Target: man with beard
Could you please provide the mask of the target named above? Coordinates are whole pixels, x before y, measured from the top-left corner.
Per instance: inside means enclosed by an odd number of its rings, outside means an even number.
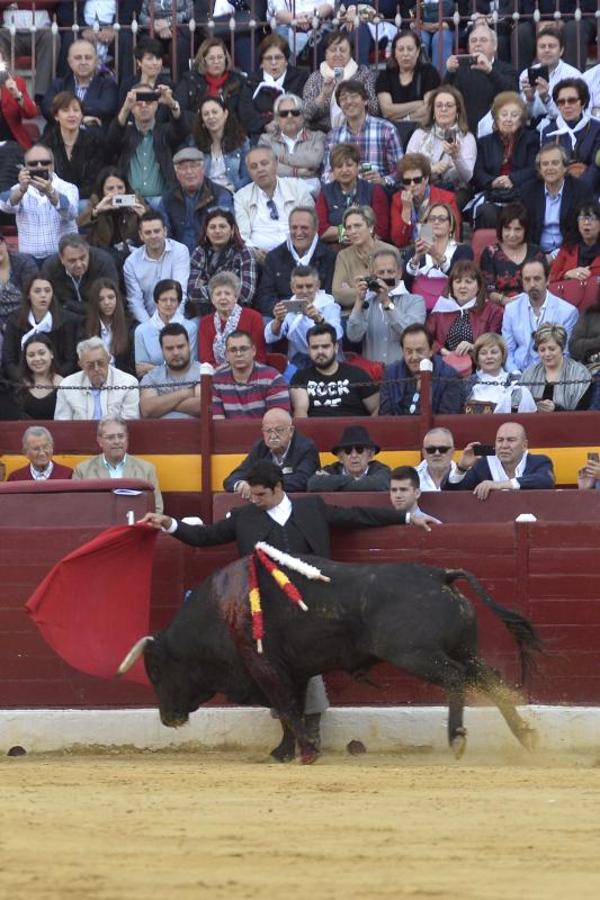
[[[313,326],[307,333],[308,351],[312,365],[297,372],[290,383],[290,391],[295,417],[320,416],[356,416],[377,415],[379,408],[379,391],[377,386],[363,369],[343,363],[337,362],[338,342],[335,329],[327,323]]]
[[[522,371],[531,365],[539,362],[539,356],[534,347],[534,334],[542,324],[550,323],[562,325],[570,336],[578,316],[577,308],[570,303],[554,295],[547,290],[548,266],[546,262],[534,260],[522,264],[521,274],[524,291],[505,307],[502,328],[502,334],[508,349],[506,368],[509,372]]]
[[[196,418],[200,416],[200,363],[191,361],[188,331],[179,323],[170,323],[161,330],[159,338],[164,360],[164,364],[156,366],[146,374],[140,383],[140,406],[141,416],[145,418]]]

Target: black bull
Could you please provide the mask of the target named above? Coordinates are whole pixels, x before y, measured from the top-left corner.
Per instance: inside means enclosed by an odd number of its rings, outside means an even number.
[[[449,703],[448,740],[457,757],[465,748],[463,716],[466,687],[482,690],[497,706],[519,742],[531,748],[535,734],[515,709],[515,698],[498,676],[478,655],[476,614],[473,605],[453,584],[458,578],[468,581],[482,602],[500,618],[516,641],[524,668],[532,651],[540,651],[543,645],[530,622],[520,614],[496,604],[472,573],[413,564],[354,565],[311,557],[306,559],[331,578],[331,584],[308,580],[287,570],[309,608],[307,613],[295,606],[262,568],[258,567],[265,627],[264,654],[259,654],[252,636],[248,594],[248,557],[230,564],[203,582],[165,631],[139,641],[118,669],[123,674],[143,652],[146,670],[158,696],[161,721],[168,726],[178,727],[187,721],[190,713],[219,692],[238,705],[265,705],[277,710],[284,728],[284,738],[279,748],[281,759],[290,737],[297,739],[303,762],[312,762],[317,753],[303,721],[303,701],[309,677],[338,669],[360,676],[381,660],[445,689]]]

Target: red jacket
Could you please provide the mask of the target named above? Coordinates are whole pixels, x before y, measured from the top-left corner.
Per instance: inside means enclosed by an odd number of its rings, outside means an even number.
[[[33,145],[28,133],[22,123],[23,118],[34,118],[39,115],[39,109],[28,93],[25,80],[17,75],[13,77],[24,99],[22,105],[18,104],[16,100],[4,86],[0,91],[0,107],[2,115],[15,139],[23,149],[27,150]]]
[[[398,247],[405,247],[413,242],[412,233],[412,225],[406,224],[402,219],[402,212],[401,189],[393,195],[391,207],[391,242]],[[454,193],[435,186],[430,186],[429,206],[436,203],[446,203],[450,205],[456,219],[456,237],[459,241],[462,224],[462,218],[456,203],[456,197]]]
[[[553,282],[560,281],[565,279],[565,273],[570,270],[579,266],[579,245],[569,247],[563,246],[553,261],[550,269],[549,282]],[[600,256],[596,256],[593,261],[591,267],[591,277],[600,276]]]
[[[501,334],[503,309],[495,303],[487,302],[481,310],[477,311],[473,309],[469,312],[474,341],[482,334],[490,332]],[[434,353],[438,353],[445,344],[449,330],[456,317],[456,312],[431,312],[427,320],[426,325],[427,330],[434,342],[433,349]]]
[[[24,481],[30,481],[34,480],[31,475],[30,466],[29,464],[21,468],[13,471],[7,478],[7,482]],[[49,480],[70,479],[72,478],[73,470],[69,467],[54,463],[53,469],[51,474]]]
[[[265,326],[262,316],[257,311],[244,307],[240,316],[238,329],[250,334],[256,347],[256,362],[266,364],[266,351],[264,335]],[[213,344],[216,334],[214,326],[214,313],[201,317],[199,329],[199,362],[204,363],[209,363],[214,366],[216,365],[213,352]]]

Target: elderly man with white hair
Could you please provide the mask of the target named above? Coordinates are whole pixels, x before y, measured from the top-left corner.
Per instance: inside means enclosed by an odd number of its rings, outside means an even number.
[[[99,420],[106,416],[128,419],[139,418],[139,397],[138,382],[135,377],[116,368],[110,364],[110,355],[100,337],[93,337],[78,343],[77,352],[81,371],[63,379],[58,394],[54,420]]]
[[[45,426],[29,426],[23,434],[22,443],[23,455],[28,459],[29,464],[12,472],[7,478],[7,482],[22,481],[29,481],[67,479],[71,479],[73,472],[71,468],[54,462],[52,458],[54,450],[54,442],[52,434]]]
[[[455,447],[453,435],[450,430],[444,427],[436,427],[427,432],[423,438],[422,453],[423,459],[415,468],[419,478],[421,491],[441,491],[443,484],[450,474],[454,474],[456,466],[452,459]]]

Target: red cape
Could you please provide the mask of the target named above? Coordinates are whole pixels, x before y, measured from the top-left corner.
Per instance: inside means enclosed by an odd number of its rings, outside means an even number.
[[[149,631],[149,614],[152,568],[157,531],[145,525],[112,527],[69,554],[54,567],[28,600],[25,607],[46,641],[62,659],[79,671],[102,678],[114,678],[118,666],[134,643]],[[139,683],[149,683],[141,660],[124,677]]]

